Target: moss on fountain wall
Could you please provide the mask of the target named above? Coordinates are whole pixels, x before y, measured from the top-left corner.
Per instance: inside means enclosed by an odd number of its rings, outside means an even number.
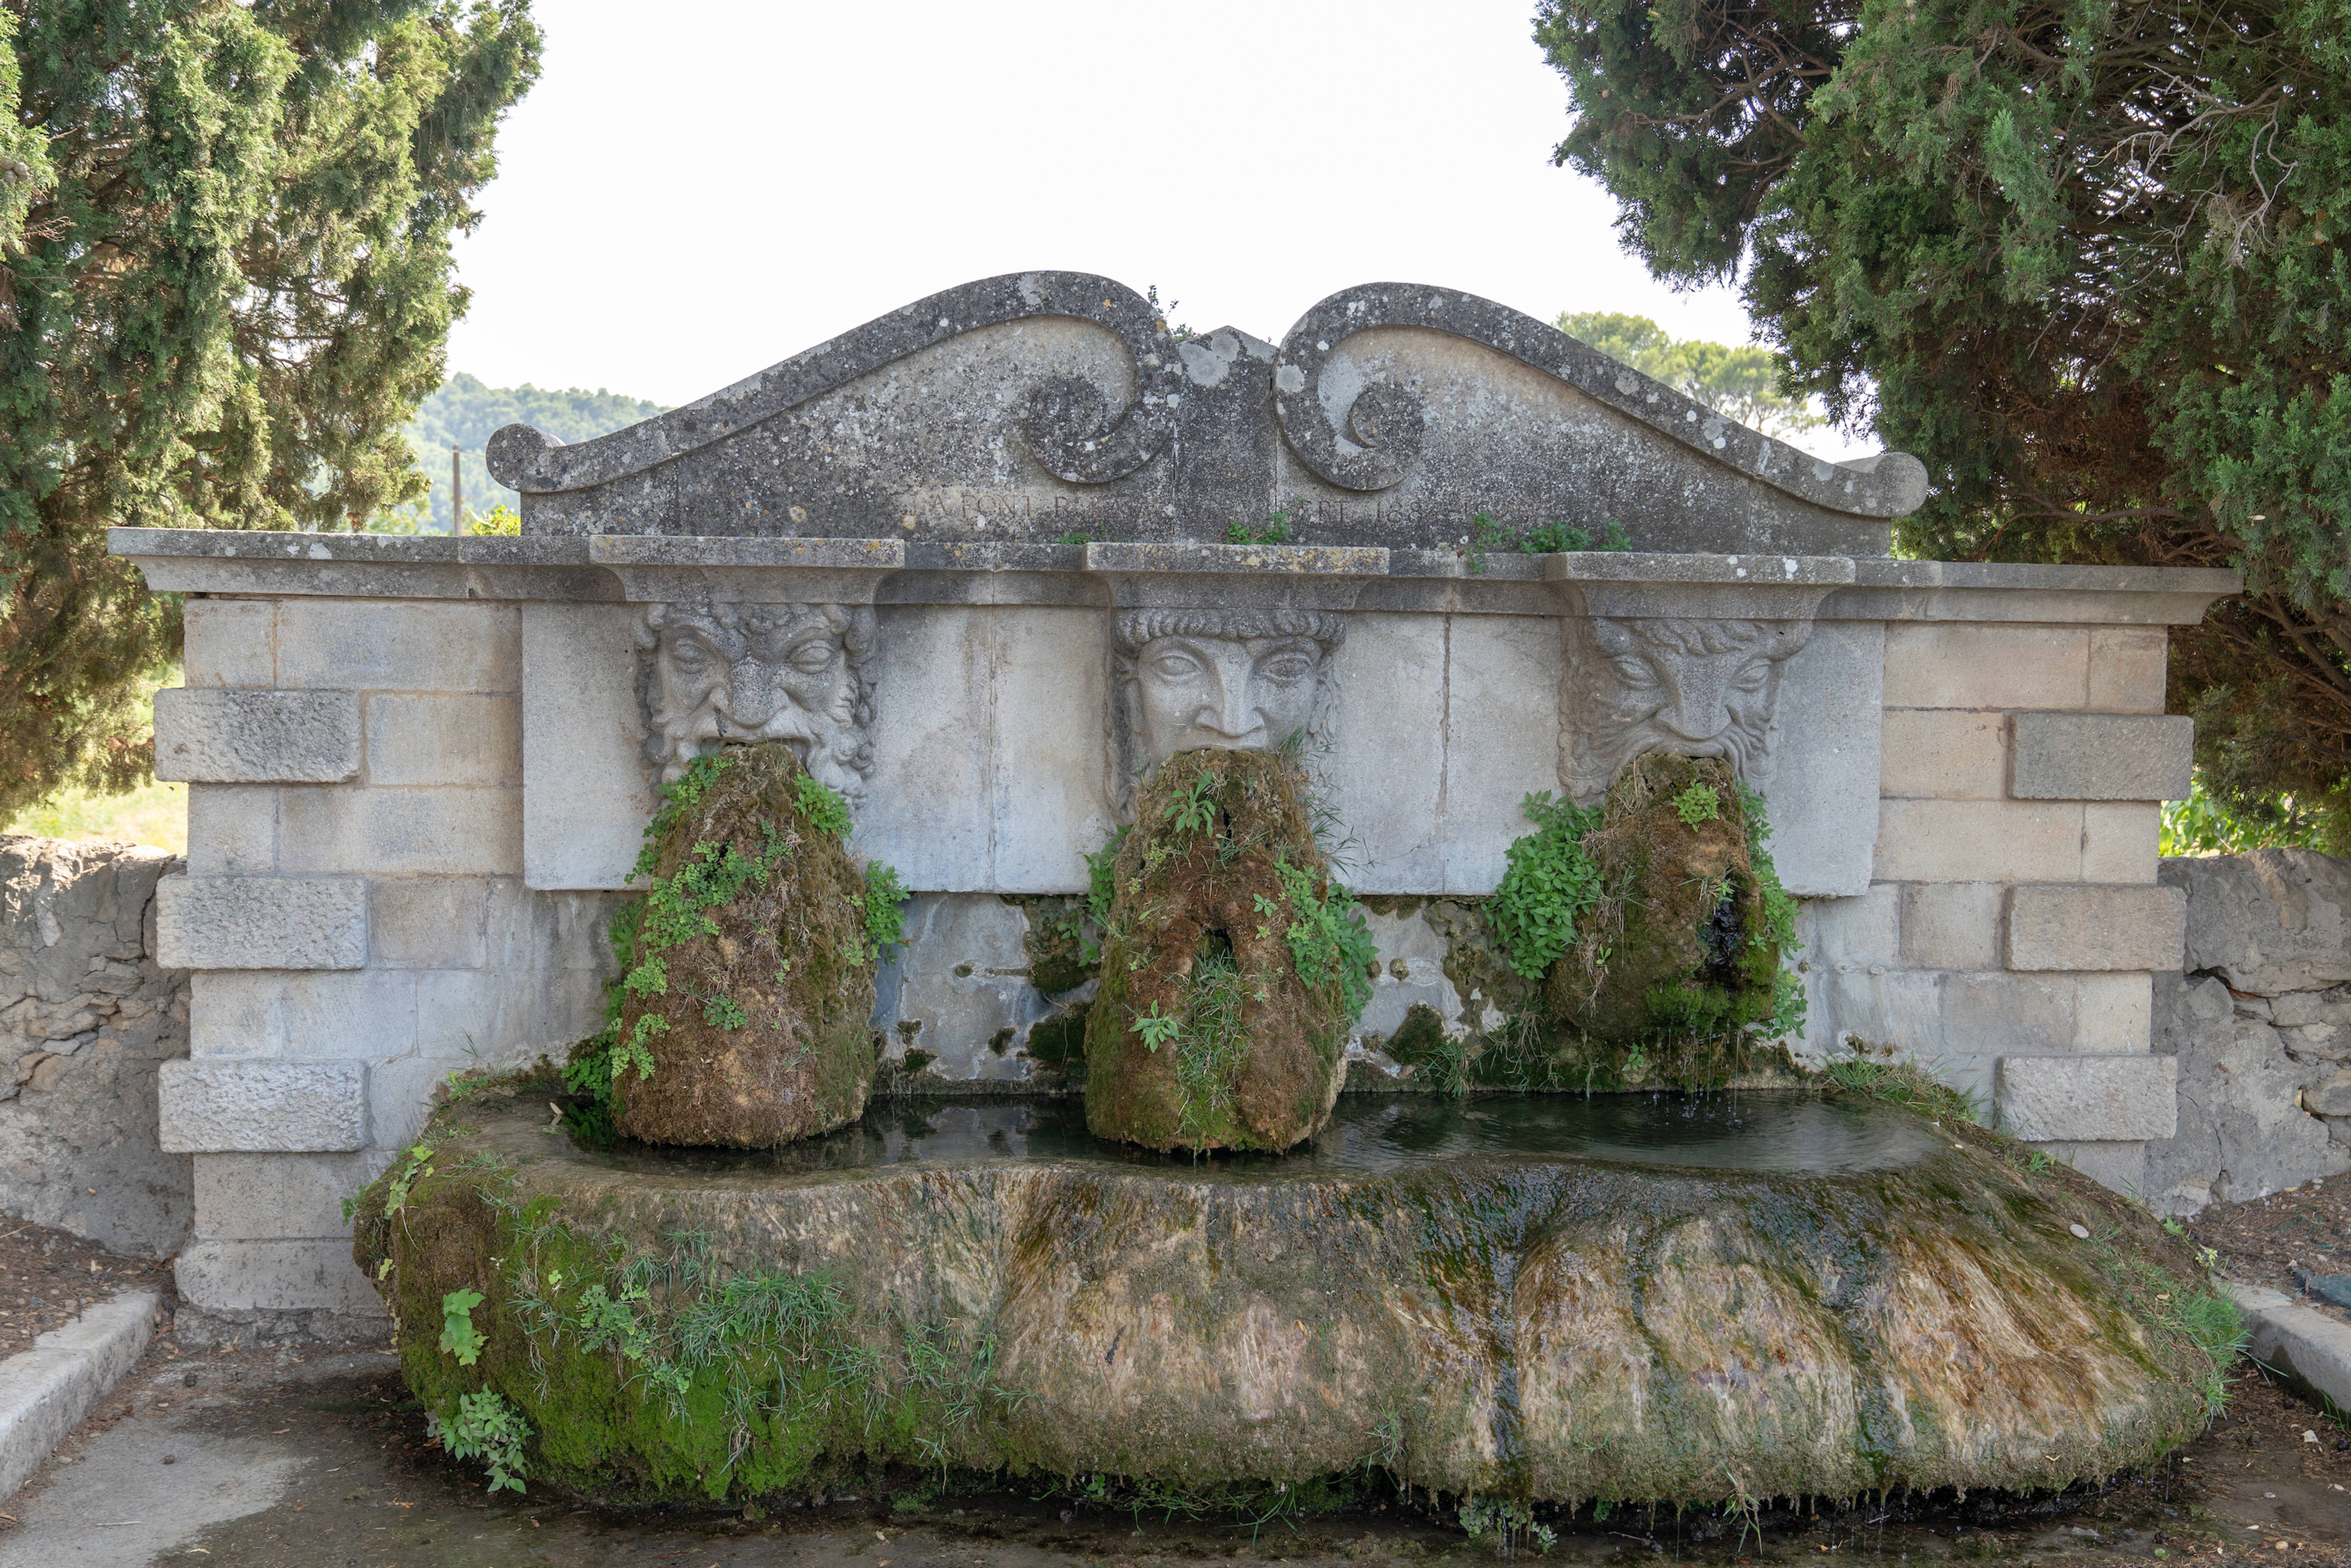
[[[651,826],[638,873],[650,879],[646,902],[616,923],[615,944],[624,965],[612,1026],[592,1044],[581,1071],[608,1072],[615,1126],[626,1135],[658,1144],[765,1146],[842,1125],[863,1111],[875,1061],[869,1024],[874,1004],[876,960],[867,904],[876,890],[842,848],[851,825],[842,800],[809,774],[788,745],[726,747],[697,760],[670,789]]]
[[[1138,800],[1135,825],[1114,848],[1099,991],[1089,1011],[1083,1050],[1089,1124],[1097,1134],[1162,1149],[1283,1149],[1311,1134],[1328,1114],[1343,1079],[1344,1037],[1370,991],[1364,971],[1373,946],[1320,852],[1288,758],[1271,751],[1194,750],[1163,763]]]
[[[518,1478],[631,1496],[740,1499],[806,1487],[872,1463],[1147,1479],[1173,1488],[1308,1481],[1373,1466],[1416,1487],[1525,1499],[1695,1502],[1939,1487],[2055,1487],[2147,1462],[2202,1427],[2216,1372],[2195,1263],[2146,1213],[2062,1168],[2036,1173],[1980,1128],[1920,1123],[1925,1156],[1896,1167],[1826,1176],[1713,1172],[1528,1156],[1468,1158],[1366,1179],[1015,1159],[793,1176],[635,1173],[601,1163],[546,1131],[539,1091],[508,1099],[494,1091],[437,1116],[422,1146],[372,1186],[360,1204],[354,1256],[392,1308],[405,1375],[445,1425],[487,1411],[529,1427],[506,1455]]]

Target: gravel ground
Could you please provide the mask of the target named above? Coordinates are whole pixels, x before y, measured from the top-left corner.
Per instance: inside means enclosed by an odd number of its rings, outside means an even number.
[[[161,1290],[167,1302],[172,1299],[171,1262],[114,1254],[65,1232],[22,1222],[0,1221],[0,1358],[30,1348],[37,1336],[77,1315],[84,1306],[135,1286]]]
[[[149,1564],[235,1564],[244,1568],[483,1568],[623,1564],[693,1568],[1175,1568],[1202,1561],[1472,1568],[1535,1553],[1533,1542],[1467,1538],[1456,1519],[1404,1501],[1298,1519],[1179,1518],[1084,1504],[1044,1489],[942,1488],[935,1476],[892,1475],[879,1490],[755,1517],[691,1509],[620,1510],[547,1490],[486,1496],[478,1468],[450,1463],[429,1440],[390,1355],[380,1353],[176,1354],[167,1340],[0,1514],[0,1568],[141,1568]],[[1856,1507],[1766,1511],[1760,1536],[1721,1518],[1619,1511],[1608,1519],[1546,1520],[1559,1535],[1545,1557],[1579,1562],[1781,1564],[1831,1556],[2048,1564],[2197,1558],[2351,1568],[2351,1436],[2249,1373],[2237,1380],[2228,1416],[2172,1462],[2096,1494],[2022,1500],[1979,1495]]]
[[[2232,1280],[2280,1291],[2343,1322],[2351,1322],[2351,1312],[2303,1290],[2300,1275],[2351,1275],[2351,1175],[2241,1203],[2210,1205],[2185,1225],[2191,1238],[2219,1253],[2218,1271]]]

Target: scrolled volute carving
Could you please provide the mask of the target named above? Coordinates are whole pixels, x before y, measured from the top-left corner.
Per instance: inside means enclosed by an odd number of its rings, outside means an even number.
[[[1750,785],[1761,788],[1772,772],[1771,728],[1785,662],[1807,644],[1813,630],[1811,620],[1752,620],[1698,618],[1617,618],[1594,616],[1566,620],[1566,662],[1560,696],[1560,779],[1569,796],[1586,805],[1603,796],[1625,764],[1650,751],[1725,758]]]
[[[676,779],[695,758],[717,744],[781,740],[789,745],[812,776],[857,803],[873,769],[873,682],[866,667],[875,643],[875,615],[870,605],[722,602],[711,604],[650,604],[638,616],[639,698],[644,723],[644,754],[664,784]]]
[[[1386,324],[1385,313],[1366,308],[1378,289],[1407,287],[1379,285],[1331,297],[1309,311],[1291,329],[1281,345],[1275,367],[1276,413],[1287,442],[1305,464],[1326,481],[1362,493],[1389,488],[1403,480],[1421,455],[1426,423],[1419,399],[1404,387],[1365,383],[1340,346],[1345,338],[1371,327]]]
[[[1337,613],[1293,609],[1168,608],[1123,611],[1113,617],[1112,762],[1120,816],[1128,818],[1141,783],[1159,763],[1178,752],[1199,748],[1275,749],[1292,740],[1318,741],[1326,734],[1339,690],[1333,657],[1345,641],[1346,622]]]

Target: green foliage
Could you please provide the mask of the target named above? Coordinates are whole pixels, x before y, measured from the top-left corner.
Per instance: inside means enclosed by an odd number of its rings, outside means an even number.
[[[1750,861],[1761,888],[1761,919],[1750,938],[1750,950],[1771,950],[1778,955],[1770,1016],[1762,1033],[1766,1040],[1785,1040],[1802,1033],[1808,1011],[1807,993],[1794,967],[1799,960],[1796,899],[1785,891],[1767,846],[1771,833],[1764,800],[1742,781],[1737,781]]]
[[[428,1163],[434,1155],[433,1145],[421,1144],[405,1151],[405,1156],[388,1186],[385,1210],[387,1216],[396,1214],[404,1207],[415,1183],[432,1174],[433,1168]]]
[[[1286,509],[1271,514],[1263,527],[1254,530],[1238,522],[1228,525],[1225,538],[1227,543],[1242,545],[1281,544],[1290,542],[1291,537],[1290,515]]]
[[[732,902],[748,887],[765,884],[795,845],[769,822],[763,824],[766,841],[759,852],[747,857],[733,844],[695,843],[672,877],[653,876],[635,925],[631,963],[620,984],[622,996],[665,996],[670,987],[664,954],[697,938],[720,935],[720,927],[709,912]],[[647,1041],[668,1028],[665,1019],[644,1010],[612,1050],[614,1081],[632,1067],[644,1078],[652,1077],[653,1063]],[[747,1018],[733,1001],[721,998],[737,1021],[721,1027],[738,1027]],[[717,762],[716,758],[702,758],[696,764]]]
[[[1281,880],[1291,919],[1282,933],[1297,975],[1310,988],[1319,990],[1334,981],[1340,986],[1349,1020],[1358,1017],[1373,993],[1367,972],[1376,961],[1376,946],[1353,894],[1334,881],[1325,881],[1319,889],[1313,873],[1277,860],[1275,870]]]
[[[1212,768],[1199,773],[1183,791],[1169,798],[1164,820],[1178,833],[1206,831],[1214,825],[1217,809],[1214,797],[1221,783],[1220,776]]]
[[[1983,1124],[1989,1117],[1989,1107],[1981,1099],[1944,1083],[1913,1061],[1855,1057],[1825,1062],[1817,1080],[1829,1089],[1896,1104],[1934,1120],[1954,1123]]]
[[[1184,1030],[1184,1019],[1179,1015],[1162,1015],[1155,1001],[1150,1010],[1135,1017],[1131,1028],[1143,1036],[1146,1048],[1155,1053],[1164,1045],[1181,1038]]]
[[[502,503],[485,514],[467,507],[467,521],[464,532],[470,537],[520,537],[521,520],[518,514]]]
[[[2242,853],[2256,849],[2277,847],[2325,848],[2328,840],[2323,817],[2304,808],[2293,795],[2282,795],[2239,808],[2207,793],[2199,778],[2193,782],[2188,800],[2167,802],[2162,806],[2159,852],[2163,857]]]
[[[904,941],[904,903],[909,895],[894,868],[872,861],[864,867],[865,889],[858,902],[863,915],[865,932],[877,962],[886,956],[889,948]]]
[[[1803,395],[1785,395],[1779,388],[1791,369],[1784,356],[1761,347],[1728,345],[1699,340],[1675,340],[1652,319],[1626,313],[1562,313],[1555,324],[1559,329],[1714,411],[1748,426],[1784,438],[1826,423]]]
[[[845,841],[852,835],[853,825],[846,800],[841,795],[804,771],[793,778],[792,786],[804,820],[817,831]]]
[[[443,1353],[455,1354],[460,1365],[475,1365],[486,1338],[475,1329],[471,1320],[471,1312],[486,1299],[478,1291],[462,1288],[443,1296],[444,1326],[438,1347]]]
[[[665,412],[664,405],[603,391],[541,390],[528,384],[512,388],[490,388],[472,375],[461,372],[450,377],[419,404],[402,433],[423,483],[416,497],[391,514],[379,514],[371,527],[447,533],[450,522],[449,463],[452,445],[459,448],[463,488],[469,515],[487,507],[485,521],[513,515],[520,497],[494,480],[486,467],[485,450],[490,435],[508,423],[528,423],[565,444],[575,444],[606,434]]]
[[[1694,826],[1718,820],[1720,814],[1720,799],[1716,789],[1701,779],[1694,781],[1687,789],[1672,800],[1671,805],[1685,826]]]
[[[704,999],[704,1020],[712,1027],[728,1030],[740,1029],[748,1022],[748,1014],[734,998],[719,995],[713,995]]]
[[[1553,519],[1519,530],[1499,523],[1489,512],[1473,514],[1462,554],[1471,574],[1482,574],[1488,570],[1489,550],[1516,551],[1533,554],[1593,551],[1619,552],[1632,549],[1629,537],[1622,522],[1611,518],[1597,540],[1586,530]]]
[[[1604,892],[1601,870],[1583,844],[1583,836],[1599,826],[1600,810],[1582,810],[1544,791],[1524,799],[1521,813],[1536,825],[1536,831],[1515,840],[1506,852],[1506,870],[1490,904],[1490,915],[1516,973],[1528,979],[1540,979],[1555,961],[1576,945],[1578,921],[1601,900]]]
[[[1182,1025],[1176,1036],[1175,1075],[1178,1089],[1183,1131],[1195,1136],[1205,1136],[1234,1113],[1236,1082],[1249,1059],[1250,1040],[1243,1027],[1245,982],[1228,947],[1203,955],[1196,964],[1186,988]]]
[[[494,1389],[485,1389],[458,1397],[455,1420],[443,1420],[441,1434],[444,1451],[457,1460],[482,1458],[489,1471],[488,1492],[509,1489],[521,1495],[526,1490],[522,1479],[527,1473],[523,1445],[535,1434],[521,1414]]]
[[[1466,1536],[1473,1542],[1490,1542],[1502,1554],[1513,1554],[1520,1541],[1532,1545],[1538,1554],[1546,1554],[1557,1542],[1556,1531],[1535,1520],[1531,1507],[1525,1502],[1504,1499],[1482,1498],[1469,1493],[1459,1503],[1456,1515]]]
[[[497,121],[537,77],[540,39],[524,0],[462,8],[453,0],[355,0],[333,6],[117,0],[13,0],[0,10],[0,820],[65,785],[124,790],[151,772],[150,714],[133,699],[137,682],[170,663],[181,640],[177,601],[149,594],[133,566],[104,553],[109,525],[268,528],[350,527],[422,491],[402,426],[442,376],[445,333],[467,298],[452,278],[451,240],[477,219],[471,200],[494,174]]]
[[[2198,718],[2198,758],[2207,792],[2240,811],[2289,795],[2335,851],[2351,849],[2351,264],[2341,234],[2351,202],[2351,16],[2341,0],[2260,0],[2250,9],[2063,0],[1762,7],[1700,0],[1544,0],[1537,38],[1569,81],[1576,123],[1555,156],[1600,180],[1619,201],[1619,233],[1659,277],[1682,284],[1740,277],[1750,314],[1793,367],[1782,390],[1821,395],[1833,417],[1922,456],[1934,488],[1926,507],[1898,526],[1905,549],[1944,559],[2241,567],[2250,592],[2172,635],[2171,704]]]

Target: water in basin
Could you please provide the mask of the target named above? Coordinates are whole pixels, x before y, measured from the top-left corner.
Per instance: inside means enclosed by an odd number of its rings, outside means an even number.
[[[1047,1160],[1122,1167],[1162,1167],[1192,1178],[1261,1180],[1268,1176],[1377,1176],[1470,1158],[1514,1160],[1570,1158],[1657,1166],[1823,1176],[1909,1165],[1936,1144],[1929,1128],[1914,1117],[1876,1105],[1826,1101],[1799,1092],[1751,1091],[1728,1093],[1493,1096],[1457,1101],[1434,1097],[1346,1096],[1320,1134],[1287,1154],[1165,1155],[1093,1138],[1087,1133],[1082,1103],[1075,1099],[878,1101],[857,1124],[826,1136],[760,1151],[663,1148],[624,1143],[602,1157],[614,1168],[662,1173],[789,1176],[928,1164],[964,1166],[999,1161]]]

